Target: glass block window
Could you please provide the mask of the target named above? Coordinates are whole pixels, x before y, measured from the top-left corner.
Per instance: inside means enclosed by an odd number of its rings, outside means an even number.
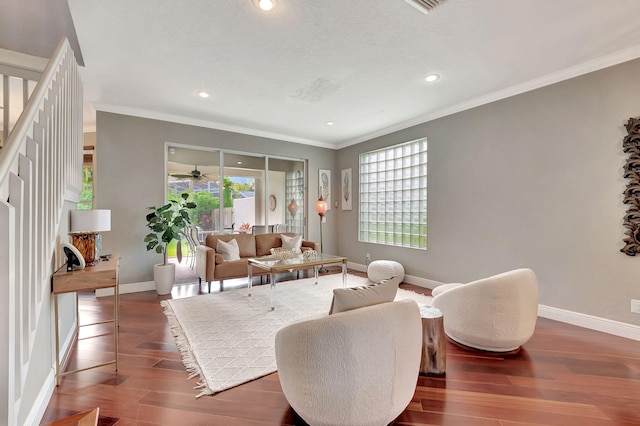
[[[427,249],[427,138],[417,140],[374,151],[362,153],[359,158],[360,188],[359,219],[359,241],[423,249]]]

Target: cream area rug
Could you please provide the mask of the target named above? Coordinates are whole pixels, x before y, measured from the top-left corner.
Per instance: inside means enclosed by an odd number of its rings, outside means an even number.
[[[274,344],[277,331],[288,324],[315,317],[327,315],[332,301],[333,289],[342,287],[342,274],[321,276],[317,286],[313,278],[281,282],[276,284],[274,299],[275,311],[269,311],[270,285],[254,286],[250,298],[246,288],[174,300],[165,300],[161,302],[186,368],[191,373],[188,379],[199,376],[198,388],[200,392],[196,397],[213,394],[269,374],[276,371]],[[431,297],[400,289],[395,300],[411,298],[420,303],[430,304]],[[348,275],[347,287],[365,285],[369,283],[366,278]]]

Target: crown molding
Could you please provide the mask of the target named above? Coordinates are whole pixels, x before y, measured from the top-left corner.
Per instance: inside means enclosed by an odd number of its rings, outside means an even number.
[[[337,149],[336,145],[324,142],[302,138],[299,138],[288,135],[239,126],[230,125],[212,121],[192,118],[142,109],[102,103],[91,103],[95,110],[105,112],[169,122],[213,129],[254,136],[324,148],[333,149]]]
[[[539,78],[482,96],[424,115],[390,126],[337,145],[337,150],[382,136],[440,118],[520,94],[593,72],[636,59],[640,57],[640,45],[597,58],[547,75]]]

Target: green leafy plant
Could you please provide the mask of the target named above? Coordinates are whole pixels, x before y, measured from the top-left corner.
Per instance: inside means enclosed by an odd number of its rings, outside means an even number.
[[[163,254],[164,265],[168,264],[167,245],[174,240],[180,241],[183,235],[183,230],[185,226],[191,223],[189,215],[190,209],[196,209],[196,202],[188,201],[189,195],[187,192],[180,194],[179,200],[171,199],[169,203],[159,207],[152,206],[147,208],[149,212],[146,216],[147,226],[152,232],[146,235],[145,239],[147,251],[155,250],[159,254]]]
[[[204,230],[211,230],[213,227],[213,221],[214,211],[220,208],[220,202],[219,198],[205,191],[193,191],[189,190],[182,193],[174,192],[170,190],[168,197],[169,201],[174,200],[179,200],[185,192],[189,194],[188,200],[195,203],[196,207],[190,211],[190,217],[191,223],[199,226]],[[225,178],[223,189],[223,204],[225,208],[233,207],[234,190],[234,182],[229,178]]]

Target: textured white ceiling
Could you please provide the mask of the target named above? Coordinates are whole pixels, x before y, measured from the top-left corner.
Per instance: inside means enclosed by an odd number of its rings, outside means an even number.
[[[640,0],[450,0],[427,15],[401,0],[278,0],[278,8],[267,14],[254,7],[251,0],[68,0],[86,67],[82,71],[86,98],[96,109],[163,119],[329,147],[342,147],[414,124],[640,56]],[[426,83],[421,79],[431,71],[443,75],[437,83]],[[213,95],[206,100],[195,96],[196,90],[207,90]]]

